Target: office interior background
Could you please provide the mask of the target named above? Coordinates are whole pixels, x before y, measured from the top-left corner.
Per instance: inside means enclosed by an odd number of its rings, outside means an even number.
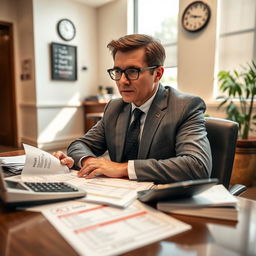
[[[8,61],[9,69],[0,69],[0,74],[6,71],[9,75],[9,88],[0,87],[0,111],[1,115],[0,136],[0,144],[19,147],[22,142],[33,145],[46,150],[52,150],[66,147],[70,141],[84,134],[84,123],[83,102],[88,96],[97,95],[99,86],[114,88],[114,94],[118,95],[115,84],[108,76],[106,70],[113,65],[112,57],[107,47],[108,42],[124,35],[137,32],[150,34],[158,37],[164,45],[167,51],[166,72],[163,82],[175,87],[184,92],[198,95],[203,98],[207,105],[207,114],[216,117],[225,117],[225,111],[217,109],[219,102],[216,98],[219,94],[218,90],[217,73],[223,69],[227,70],[237,68],[255,59],[256,22],[255,18],[256,0],[203,0],[211,7],[211,17],[209,23],[203,30],[196,33],[190,33],[184,30],[181,25],[181,17],[185,7],[193,0],[16,0],[0,0],[0,46],[5,47],[7,56],[1,56],[0,66],[4,61]],[[50,46],[52,42],[70,45],[77,47],[77,81],[59,81],[51,79],[51,65]],[[73,40],[67,42],[61,39],[57,32],[57,23],[64,18],[71,20],[76,28],[76,34]],[[2,102],[7,103],[7,108],[2,106]]]

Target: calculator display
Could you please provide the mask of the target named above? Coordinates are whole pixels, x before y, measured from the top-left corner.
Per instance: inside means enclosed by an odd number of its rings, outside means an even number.
[[[5,180],[6,183],[8,188],[16,189],[21,190],[28,190],[27,188],[20,183],[15,181]]]

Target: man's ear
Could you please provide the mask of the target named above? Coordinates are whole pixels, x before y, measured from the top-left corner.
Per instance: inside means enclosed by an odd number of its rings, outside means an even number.
[[[163,66],[159,66],[155,71],[155,75],[154,82],[159,82],[162,77],[162,76],[164,72],[164,67]]]

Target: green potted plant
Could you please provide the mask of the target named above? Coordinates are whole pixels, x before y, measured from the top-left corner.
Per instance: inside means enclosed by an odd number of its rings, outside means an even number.
[[[218,107],[219,108],[225,107],[227,116],[227,119],[237,122],[239,125],[239,133],[237,143],[236,153],[231,181],[233,184],[237,183],[244,184],[248,186],[252,185],[256,170],[256,139],[249,136],[251,132],[256,131],[255,127],[256,123],[256,114],[253,112],[254,108],[254,102],[256,99],[256,65],[253,61],[249,64],[242,66],[242,70],[222,71],[218,72],[218,79],[220,86],[220,91],[224,93],[224,95],[217,98],[222,100]]]

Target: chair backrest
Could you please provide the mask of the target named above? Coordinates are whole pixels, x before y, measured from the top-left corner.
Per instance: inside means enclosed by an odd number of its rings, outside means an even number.
[[[232,172],[236,146],[236,144],[238,133],[238,123],[224,119],[208,117],[205,118],[206,124],[206,129],[208,134],[207,136],[209,140],[211,148],[212,154],[212,169],[211,178],[219,178],[219,183],[223,184],[228,189]]]

